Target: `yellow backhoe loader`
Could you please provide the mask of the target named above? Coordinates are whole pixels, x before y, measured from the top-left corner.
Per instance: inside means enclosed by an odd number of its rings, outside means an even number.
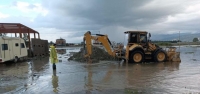
[[[180,62],[180,52],[176,52],[176,48],[174,47],[169,47],[169,48],[164,50],[164,49],[152,43],[151,42],[150,40],[151,34],[145,31],[127,31],[123,33],[128,34],[128,42],[125,49],[123,49],[124,47],[124,45],[118,45],[118,47],[114,48],[113,48],[111,43],[107,35],[98,34],[94,35],[91,35],[91,32],[89,31],[84,34],[84,39],[83,37],[84,43],[84,50],[86,47],[86,50],[85,57],[89,57],[90,58],[91,53],[92,55],[92,40],[94,40],[102,43],[102,44],[108,53],[110,55],[117,58],[123,59],[127,62],[133,62],[137,63],[144,62],[152,61],[157,62],[171,61],[176,62]],[[148,35],[150,36],[147,36]]]

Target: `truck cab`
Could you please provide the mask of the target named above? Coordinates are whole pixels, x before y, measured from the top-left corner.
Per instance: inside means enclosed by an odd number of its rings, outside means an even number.
[[[128,44],[140,44],[144,46],[144,47],[148,45],[147,42],[148,42],[147,37],[147,32],[145,31],[128,31],[124,33],[127,34],[128,34]]]
[[[147,38],[148,32],[144,31],[127,31],[123,33],[128,34],[128,42],[126,48],[126,50],[125,59],[129,61],[127,62],[142,62],[147,59],[149,59],[160,62],[166,60],[166,52],[156,45],[152,43],[149,42],[149,39],[151,36],[150,32],[148,37]]]
[[[151,36],[151,34],[145,31],[129,31],[123,32],[128,35],[127,38],[128,38],[127,43],[125,50],[123,49],[124,45],[119,45],[117,48],[113,49],[113,47],[107,35],[97,34],[94,36],[91,35],[91,31],[90,33],[89,31],[84,34],[83,43],[85,43],[83,47],[87,49],[85,54],[84,57],[86,57],[90,58],[90,57],[92,53],[92,44],[91,40],[94,40],[102,43],[102,44],[110,56],[117,57],[117,58],[126,60],[126,62],[132,62],[139,63],[144,61],[148,61],[163,62],[167,60],[170,61],[180,61],[179,54],[175,50],[171,51],[168,51],[164,50],[160,47],[152,43],[151,42],[149,39]],[[177,55],[176,58],[172,59],[175,55]],[[174,54],[169,54],[172,53]]]

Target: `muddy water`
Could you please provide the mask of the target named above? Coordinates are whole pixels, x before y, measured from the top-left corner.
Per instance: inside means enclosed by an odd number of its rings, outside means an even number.
[[[59,60],[60,62],[56,64],[58,70],[54,71],[52,69],[52,65],[49,61],[49,58],[43,58],[27,62],[4,64],[0,64],[0,78],[1,76],[0,85],[0,93],[27,93],[44,94],[48,93],[50,94],[55,93],[86,94],[95,93],[118,94],[147,93],[145,94],[154,93],[173,93],[177,94],[182,93],[189,93],[200,94],[200,48],[196,47],[181,47],[181,63],[174,62],[154,63],[132,64],[126,64],[122,62],[114,61],[103,61],[98,63],[92,64],[88,64],[70,61],[67,61],[68,56],[70,55],[69,52],[75,52],[79,50],[79,48],[67,48],[66,53],[59,54]]]

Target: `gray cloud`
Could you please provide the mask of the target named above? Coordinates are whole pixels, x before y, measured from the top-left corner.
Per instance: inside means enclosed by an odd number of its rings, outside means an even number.
[[[77,30],[80,26],[80,29],[87,28],[85,29],[90,29],[94,27],[98,30],[102,28],[103,27],[110,25],[117,25],[125,27],[142,26],[158,22],[165,20],[168,15],[173,15],[181,12],[185,9],[182,7],[177,7],[177,5],[171,5],[159,7],[154,7],[150,9],[144,8],[146,9],[142,9],[141,7],[153,1],[147,0],[139,0],[141,1],[135,0],[105,0],[83,0],[85,1],[79,0],[73,1],[61,0],[60,2],[54,1],[48,1],[44,0],[44,6],[48,7],[51,11],[52,9],[52,14],[56,14],[56,18],[53,20],[62,20],[58,17],[62,18],[63,22],[69,23],[73,25],[77,25],[79,27],[75,27]]]
[[[46,16],[38,15],[34,22],[34,27],[54,28],[63,30],[61,32],[73,32],[73,34],[67,36],[67,41],[69,37],[81,37],[87,31],[91,31],[94,33],[98,33],[99,30],[104,34],[108,34],[110,39],[119,42],[123,42],[124,40],[123,32],[127,30],[145,30],[155,34],[176,32],[180,31],[185,32],[198,32],[200,29],[199,24],[200,26],[200,16],[195,18],[191,19],[195,14],[185,11],[188,7],[196,4],[200,4],[200,1],[194,0],[190,1],[186,0],[175,0],[177,1],[171,0],[58,0],[60,1],[52,0],[42,0],[42,6],[50,12]],[[188,14],[191,13],[191,15],[188,15],[188,20],[181,20],[176,22],[172,22],[168,21],[170,16],[175,18],[173,19],[183,19],[176,15],[184,14]],[[30,6],[31,9],[35,6]],[[72,40],[69,39],[70,41],[74,41]]]
[[[37,7],[37,6],[33,4],[30,4],[26,7],[29,9],[33,9]],[[17,3],[19,2],[15,1],[10,5],[17,7],[18,6]]]

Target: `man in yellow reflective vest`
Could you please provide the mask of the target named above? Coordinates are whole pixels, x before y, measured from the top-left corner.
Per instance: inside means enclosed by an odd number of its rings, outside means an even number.
[[[52,44],[54,45],[50,46],[51,50],[50,51],[50,56],[51,62],[53,65],[53,70],[57,69],[56,68],[55,62],[56,64],[58,61],[57,56],[57,52],[55,48],[56,48],[56,44]]]

